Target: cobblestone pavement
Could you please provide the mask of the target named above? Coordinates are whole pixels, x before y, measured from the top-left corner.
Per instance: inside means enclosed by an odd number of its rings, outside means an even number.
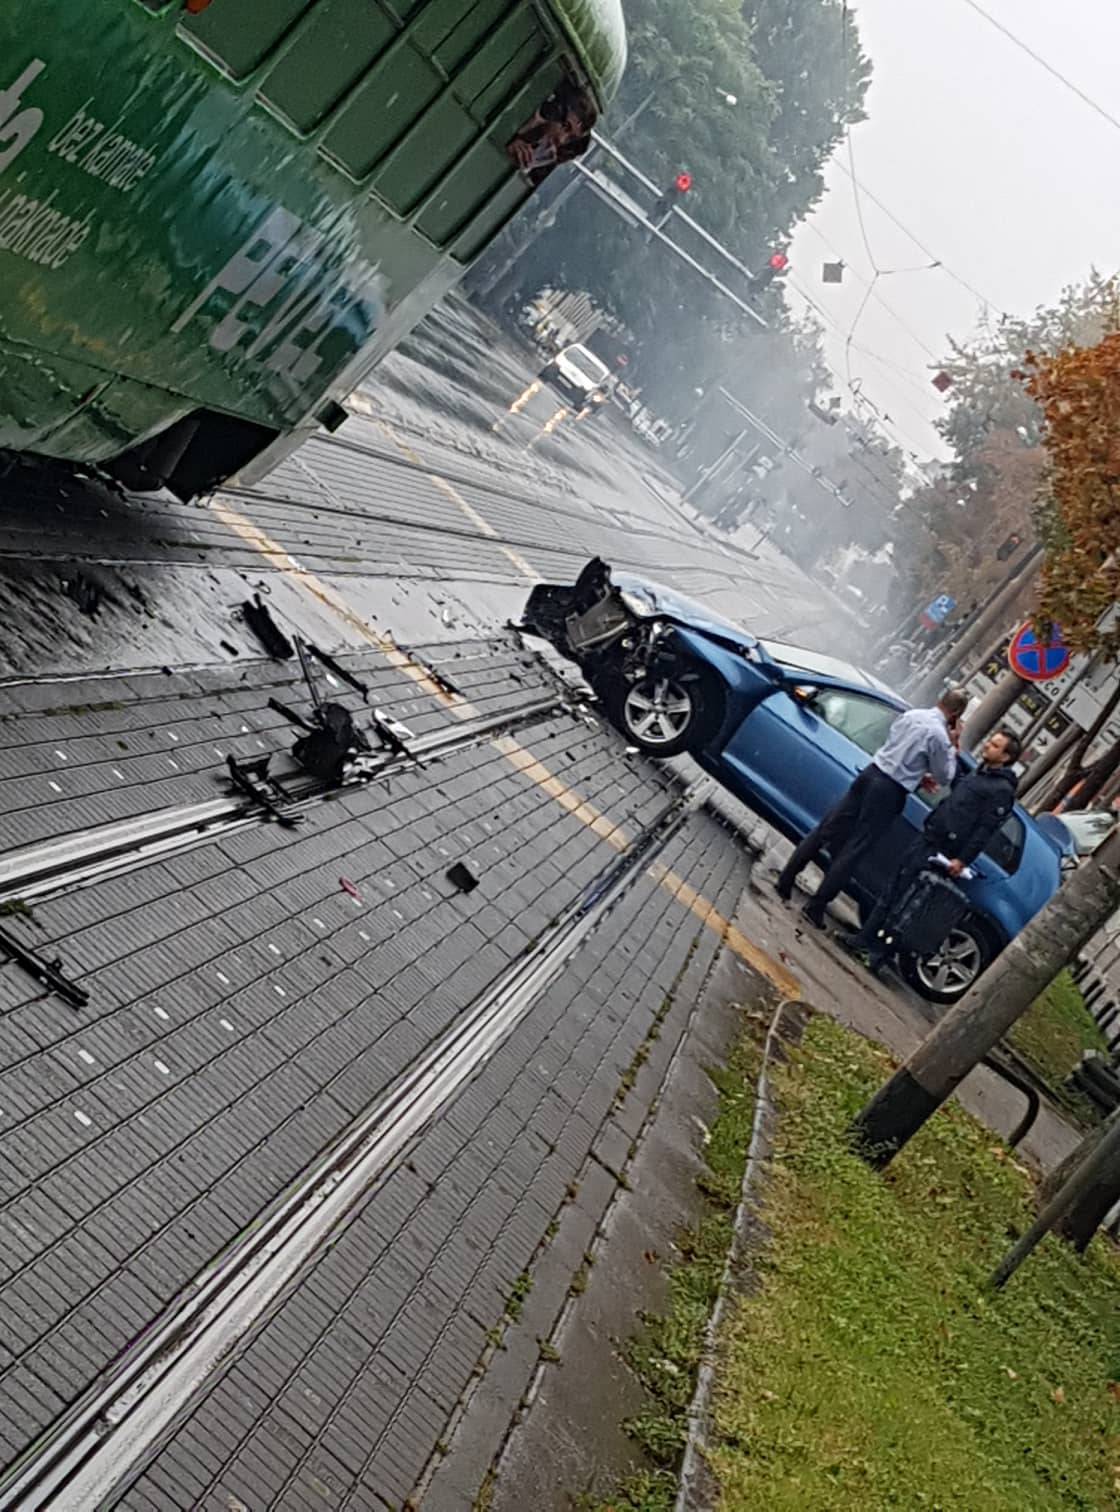
[[[183,1506],[227,1509],[231,1506],[402,1506],[445,1437],[453,1412],[494,1343],[521,1277],[551,1238],[561,1210],[578,1195],[573,1183],[594,1150],[602,1176],[629,1144],[622,1124],[611,1120],[639,1049],[677,992],[690,990],[719,937],[649,879],[638,886],[447,1114],[418,1141],[405,1165],[362,1206],[349,1227],[219,1379],[155,1460],[115,1505],[137,1509]],[[726,909],[741,890],[745,862],[725,830],[703,819],[676,845],[673,869]]]

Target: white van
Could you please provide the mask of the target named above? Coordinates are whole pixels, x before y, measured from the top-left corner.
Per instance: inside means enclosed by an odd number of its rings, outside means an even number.
[[[602,404],[608,396],[611,378],[609,369],[596,355],[583,346],[576,344],[565,348],[541,371],[541,379],[555,389],[576,408],[582,409],[592,404]]]

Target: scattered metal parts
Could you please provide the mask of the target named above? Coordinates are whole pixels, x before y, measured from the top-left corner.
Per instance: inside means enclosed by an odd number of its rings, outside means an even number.
[[[370,752],[369,742],[356,725],[350,712],[342,705],[335,703],[323,703],[316,706],[313,723],[303,722],[308,732],[294,743],[293,752],[296,759],[309,773],[323,781],[336,785],[342,782],[355,759]],[[293,717],[291,711],[284,710],[289,718]]]
[[[283,827],[292,828],[303,822],[303,816],[284,812],[293,799],[269,771],[270,755],[243,762],[231,754],[226,757],[229,779],[236,791],[243,794]]]
[[[63,580],[63,589],[65,594],[78,608],[80,612],[88,617],[96,617],[106,596],[103,587],[85,572],[77,571],[70,577]]]
[[[309,642],[303,642],[306,652],[319,661],[322,665],[361,695],[368,702],[370,688],[342,665],[332,656]]]
[[[383,747],[395,755],[421,764],[419,759],[412,751],[410,743],[414,738],[413,731],[380,708],[375,708],[372,712],[372,722],[374,734],[378,737]]]
[[[88,1004],[90,993],[65,976],[60,958],[47,962],[22,943],[7,929],[0,924],[0,949],[41,984],[62,997],[78,1010]]]

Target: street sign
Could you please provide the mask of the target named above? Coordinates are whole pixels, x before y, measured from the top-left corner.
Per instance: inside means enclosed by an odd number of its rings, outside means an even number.
[[[948,616],[956,608],[956,599],[949,595],[941,594],[922,612],[920,619],[921,623],[925,629],[932,629],[942,625]]]
[[[1060,676],[1069,665],[1070,653],[1062,638],[1060,628],[1055,626],[1048,641],[1041,641],[1030,622],[1023,625],[1012,640],[1008,652],[1008,662],[1012,671],[1029,682],[1044,682]]]

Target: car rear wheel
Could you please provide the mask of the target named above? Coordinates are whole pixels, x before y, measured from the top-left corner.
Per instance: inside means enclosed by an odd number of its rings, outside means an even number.
[[[945,1005],[957,1002],[974,984],[992,959],[993,951],[986,933],[977,923],[968,918],[955,927],[937,951],[921,958],[909,952],[900,955],[899,966],[906,981],[927,1001]]]
[[[653,672],[632,683],[617,679],[606,692],[607,711],[612,721],[630,743],[649,755],[665,758],[681,753],[702,742],[705,723],[706,705],[703,686],[698,679],[684,681],[679,676],[664,672]]]

